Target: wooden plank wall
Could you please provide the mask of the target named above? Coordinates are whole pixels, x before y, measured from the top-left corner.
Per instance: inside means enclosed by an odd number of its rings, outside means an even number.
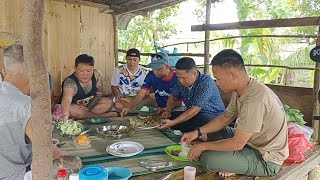
[[[113,19],[111,15],[107,15],[105,14],[99,13],[98,8],[91,7],[85,6],[81,6],[81,28],[80,26],[81,34],[81,45],[80,50],[81,48],[81,53],[86,53],[92,55],[96,61],[95,65],[101,72],[103,76],[104,80],[104,92],[108,94],[111,93],[110,84],[111,80],[112,72],[114,68],[114,62],[115,56],[113,48],[114,48],[114,42],[115,42],[114,38]]]
[[[270,85],[266,85],[269,87],[278,95],[283,104],[286,104],[292,108],[299,109],[304,115],[304,119],[307,123],[308,126],[311,126],[313,113],[313,107],[312,109],[313,103],[312,105],[313,99],[313,89],[311,88],[294,87],[286,86]],[[226,105],[229,103],[231,94],[226,94],[222,92],[221,93],[222,97],[225,104]]]
[[[3,60],[4,62],[3,57],[3,48],[0,47],[0,71],[1,73],[1,69],[3,68]]]
[[[101,71],[104,81],[104,93],[107,94],[111,93],[110,84],[115,57],[114,48],[114,22],[111,14],[98,13],[99,12],[97,7],[92,7],[48,0],[47,3],[45,28],[44,31],[45,56],[47,63],[49,72],[52,76],[54,81],[54,91],[56,95],[59,95],[61,91],[61,84],[64,79],[74,71],[74,60],[79,54],[86,53],[94,57],[96,62],[95,67]],[[23,0],[0,0],[0,32],[8,32],[19,36],[20,38],[22,32]]]

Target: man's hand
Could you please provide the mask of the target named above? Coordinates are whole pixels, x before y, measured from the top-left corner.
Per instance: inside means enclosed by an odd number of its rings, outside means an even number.
[[[121,99],[125,97],[124,95],[120,94],[116,96],[116,101],[121,101]]]
[[[163,119],[162,121],[162,125],[159,127],[157,128],[160,129],[165,129],[175,125],[173,121],[174,120],[167,119]]]
[[[201,143],[191,146],[189,151],[188,156],[191,161],[198,161],[200,156],[205,149],[205,147],[206,143]]]
[[[168,111],[164,111],[161,116],[163,119],[167,119],[167,118],[171,117],[171,112]]]
[[[196,131],[193,131],[186,133],[182,136],[181,141],[181,143],[186,142],[188,144],[192,143],[190,142],[192,141],[197,138],[198,138],[198,133]]]
[[[60,158],[62,155],[63,157],[62,151],[60,150],[61,149],[56,146],[56,145],[52,145],[52,148],[53,160]]]
[[[129,108],[123,108],[123,111],[122,109],[120,116],[121,114],[121,116],[123,119],[125,115],[129,112]]]

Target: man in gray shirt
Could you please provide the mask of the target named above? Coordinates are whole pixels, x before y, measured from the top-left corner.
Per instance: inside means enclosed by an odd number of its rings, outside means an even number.
[[[0,180],[23,180],[27,171],[30,171],[30,167],[32,159],[32,129],[30,120],[31,114],[31,102],[28,73],[27,64],[24,60],[23,55],[23,47],[20,45],[14,45],[7,47],[4,51],[4,68],[2,71],[5,75],[4,80],[0,85],[0,141]],[[57,158],[61,156],[61,151],[55,146],[53,146],[53,159]]]

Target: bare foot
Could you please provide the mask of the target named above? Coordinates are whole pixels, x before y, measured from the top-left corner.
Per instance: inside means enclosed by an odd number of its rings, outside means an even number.
[[[118,116],[117,112],[108,112],[101,115],[104,115],[102,116],[109,117],[117,117]]]
[[[231,176],[235,175],[235,173],[223,172],[219,172],[219,176],[224,177],[222,178],[227,178]]]

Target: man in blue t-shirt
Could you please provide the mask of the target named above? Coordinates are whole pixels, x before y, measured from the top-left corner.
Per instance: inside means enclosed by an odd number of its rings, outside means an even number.
[[[162,111],[166,106],[167,100],[174,86],[176,85],[177,81],[176,73],[171,69],[168,63],[169,58],[168,55],[162,52],[160,52],[152,55],[152,62],[146,66],[154,71],[149,72],[146,77],[140,91],[136,97],[129,103],[128,103],[127,107],[122,110],[121,115],[122,117],[129,112],[134,112],[136,107],[150,91],[154,91],[155,95],[155,99],[158,106]]]
[[[175,66],[177,77],[179,81],[171,92],[171,96],[169,96],[165,111],[162,113],[163,125],[159,129],[169,128],[170,127],[179,130],[183,132],[187,132],[192,131],[208,123],[208,122],[221,114],[225,111],[225,107],[221,98],[220,93],[214,80],[206,74],[202,74],[198,71],[197,71],[195,63],[193,59],[188,57],[179,59]],[[185,111],[176,111],[172,112],[175,103],[178,99],[182,99],[188,109]]]

